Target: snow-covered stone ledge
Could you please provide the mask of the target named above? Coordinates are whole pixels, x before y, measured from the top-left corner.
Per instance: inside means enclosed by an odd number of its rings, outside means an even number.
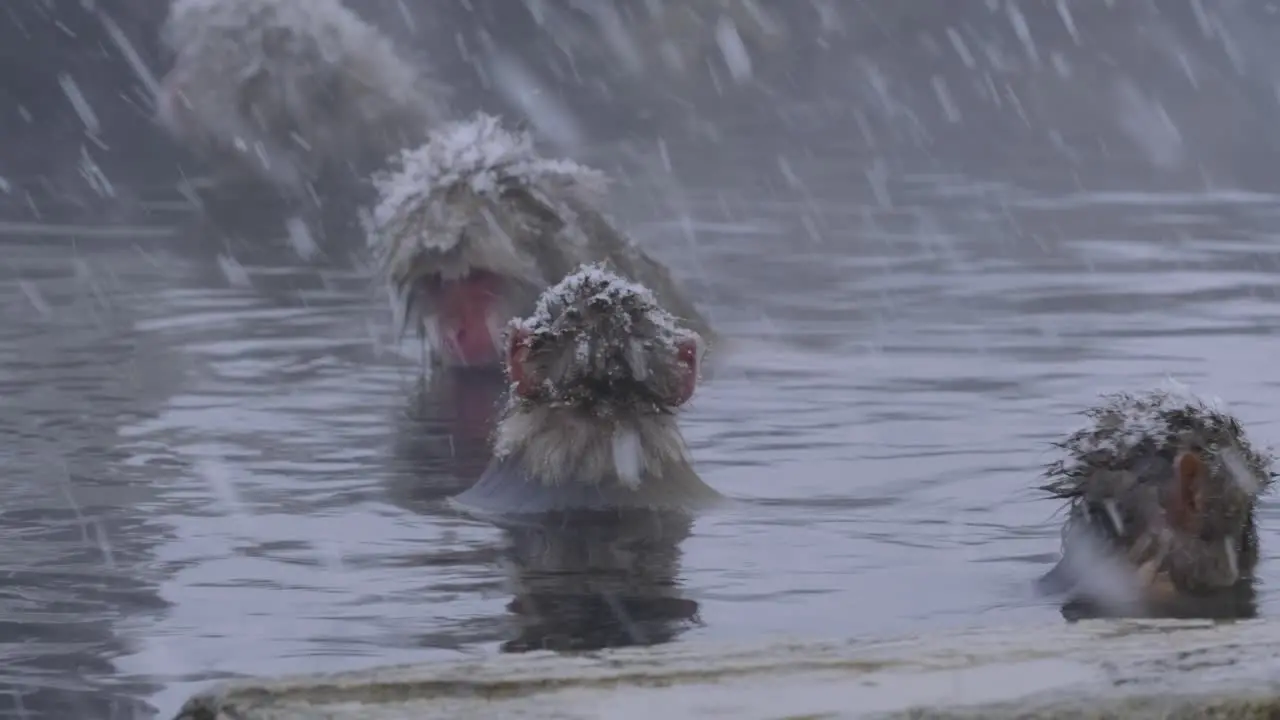
[[[643,720],[722,717],[743,720],[830,718],[1268,718],[1280,717],[1280,624],[1263,621],[1216,624],[1200,621],[1095,621],[1044,626],[980,629],[893,641],[784,642],[726,646],[687,642],[640,649],[624,649],[574,657],[542,653],[499,656],[475,661],[389,667],[367,671],[237,682],[212,689],[189,700],[177,720],[291,720],[307,718],[382,720],[486,718]]]

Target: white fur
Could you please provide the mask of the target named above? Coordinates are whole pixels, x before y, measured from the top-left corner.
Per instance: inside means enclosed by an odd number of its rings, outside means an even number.
[[[632,426],[622,426],[614,429],[612,440],[612,452],[616,476],[623,485],[633,488],[639,487],[642,481],[642,470],[644,463],[644,450],[640,436]]]
[[[1114,530],[1117,535],[1123,535],[1125,529],[1122,517],[1118,509],[1116,501],[1112,499],[1106,499],[1103,504],[1110,519]]]
[[[1238,555],[1233,538],[1224,538],[1223,543],[1225,556],[1230,569],[1230,573],[1233,578],[1238,578],[1240,574]]]
[[[529,274],[525,259],[512,256],[517,246],[511,236],[520,233],[528,219],[513,213],[495,213],[502,189],[513,186],[526,187],[565,218],[573,214],[557,202],[563,192],[590,204],[604,199],[608,181],[604,173],[568,160],[539,157],[530,134],[506,129],[495,116],[479,113],[468,119],[438,128],[424,145],[399,152],[391,169],[372,178],[379,199],[373,212],[368,243],[383,259],[383,267],[403,275],[421,251],[447,252],[460,244],[464,236],[472,239],[469,264],[521,277]],[[462,275],[471,268],[462,266],[454,271]],[[482,240],[489,235],[498,236],[493,243]]]
[[[688,452],[674,415],[653,415],[611,423],[564,408],[538,408],[517,410],[502,421],[496,431],[495,454],[499,459],[518,452],[528,464],[529,471],[547,485],[578,483],[598,484],[615,480],[627,487],[638,488],[646,476],[662,473],[669,467],[689,464]]]

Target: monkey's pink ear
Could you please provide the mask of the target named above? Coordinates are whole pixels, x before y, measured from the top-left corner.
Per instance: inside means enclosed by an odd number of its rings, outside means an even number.
[[[513,326],[508,334],[506,354],[506,366],[509,379],[514,386],[514,392],[521,396],[528,397],[533,394],[535,383],[529,375],[526,365],[529,353],[529,331],[519,326]]]
[[[1174,462],[1174,485],[1168,510],[1173,524],[1183,531],[1194,533],[1198,530],[1205,489],[1208,479],[1208,469],[1202,460],[1194,452],[1184,451],[1179,453]]]
[[[676,341],[677,355],[677,360],[682,370],[682,379],[674,404],[680,406],[686,403],[695,392],[698,378],[702,350],[701,341],[696,338],[682,338]]]

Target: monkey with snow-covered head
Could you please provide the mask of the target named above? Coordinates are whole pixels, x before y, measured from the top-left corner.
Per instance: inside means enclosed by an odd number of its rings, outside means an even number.
[[[449,367],[499,367],[503,359],[500,333],[510,319],[530,313],[540,294],[582,264],[606,261],[620,276],[647,286],[681,323],[709,339],[710,326],[674,281],[668,269],[640,249],[599,209],[608,182],[604,174],[569,160],[544,158],[535,151],[530,134],[505,129],[496,117],[480,113],[467,120],[438,128],[425,145],[402,153],[394,170],[377,174],[373,181],[380,197],[369,228],[369,243],[403,330],[413,325],[430,348],[433,362]]]
[[[599,265],[582,267],[542,294],[531,317],[513,322],[507,335],[504,356],[512,393],[496,429],[493,461],[477,484],[453,500],[458,507],[479,515],[514,515],[619,508],[690,512],[715,502],[722,496],[704,483],[692,468],[676,414],[695,392],[703,349],[697,333],[680,327],[646,288],[626,280]]]
[[[1246,595],[1259,555],[1254,506],[1273,481],[1271,456],[1250,444],[1238,419],[1217,407],[1183,392],[1159,390],[1145,393],[1112,395],[1086,413],[1092,422],[1060,443],[1067,456],[1051,464],[1046,472],[1048,492],[1069,502],[1068,516],[1063,529],[1062,560],[1040,581],[1043,589],[1067,593],[1095,614],[1221,614],[1219,600]]]

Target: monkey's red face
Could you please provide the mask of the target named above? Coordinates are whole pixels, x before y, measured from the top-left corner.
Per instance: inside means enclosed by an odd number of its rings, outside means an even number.
[[[475,271],[463,278],[444,280],[434,279],[421,286],[426,306],[429,310],[428,331],[433,348],[446,367],[499,367],[503,359],[500,348],[501,329],[510,318],[505,300],[507,284],[500,275],[483,271]]]

